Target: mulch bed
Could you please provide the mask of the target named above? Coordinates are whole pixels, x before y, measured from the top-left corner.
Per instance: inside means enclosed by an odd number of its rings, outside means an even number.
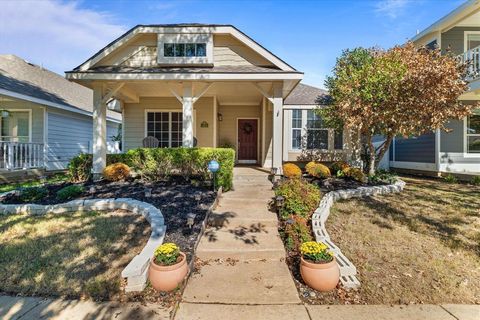
[[[146,183],[138,179],[120,182],[112,182],[104,181],[82,184],[86,189],[77,199],[126,198],[131,198],[149,203],[160,209],[164,217],[167,230],[164,242],[175,242],[187,256],[187,260],[190,262],[194,253],[196,242],[209,209],[214,202],[216,193],[209,188],[193,184],[180,178],[172,178],[172,180],[152,183]],[[181,296],[181,290],[175,290],[170,293],[159,293],[149,287],[140,293],[130,293],[125,296],[126,301],[144,301],[160,303],[166,306],[172,306]],[[62,203],[56,197],[56,192],[72,183],[61,183],[45,185],[49,192],[47,196],[33,203],[44,205]],[[17,195],[8,195],[0,198],[1,203],[10,204],[20,204],[21,202]],[[187,216],[190,212],[195,214],[194,224],[192,228],[187,227]],[[151,188],[151,197],[145,197],[145,188]]]

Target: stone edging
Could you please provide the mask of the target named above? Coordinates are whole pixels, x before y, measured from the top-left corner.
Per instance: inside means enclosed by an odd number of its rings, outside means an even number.
[[[152,230],[147,243],[139,254],[133,258],[121,273],[122,277],[127,278],[127,283],[125,291],[129,292],[134,291],[141,291],[145,288],[148,276],[148,268],[150,260],[156,248],[163,243],[166,231],[166,227],[164,224],[164,218],[160,210],[148,203],[128,198],[97,199],[75,200],[61,204],[51,205],[23,204],[25,205],[0,204],[0,215],[27,213],[31,215],[36,215],[72,213],[80,211],[101,211],[122,209],[130,211],[137,214],[142,214],[150,224]]]
[[[340,199],[347,199],[357,197],[361,197],[370,196],[378,194],[384,194],[401,192],[405,186],[405,182],[399,179],[395,183],[390,185],[375,186],[369,187],[360,187],[356,189],[351,189],[332,191],[325,194],[320,202],[319,207],[317,208],[312,216],[312,228],[317,242],[324,242],[334,254],[339,265],[341,278],[340,279],[343,285],[348,288],[356,288],[360,286],[360,283],[356,277],[356,267],[343,255],[341,251],[331,240],[325,226],[326,221],[330,213],[330,208],[333,206],[334,202]]]

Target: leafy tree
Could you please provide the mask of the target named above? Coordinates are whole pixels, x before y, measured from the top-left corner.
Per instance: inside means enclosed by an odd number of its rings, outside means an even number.
[[[317,102],[323,106],[317,110],[326,120],[328,125],[338,128],[344,126],[353,130],[358,130],[367,146],[368,174],[374,175],[379,162],[386,152],[395,136],[417,136],[438,129],[445,129],[444,124],[451,119],[461,119],[468,115],[477,106],[464,104],[458,100],[459,96],[467,90],[467,84],[464,80],[467,72],[466,64],[459,64],[455,58],[449,55],[441,55],[439,50],[429,50],[425,48],[417,48],[410,42],[402,46],[396,46],[386,51],[375,48],[356,48],[352,50],[345,50],[337,60],[332,76],[328,77],[325,83],[330,95]],[[375,135],[383,135],[386,141],[376,149],[371,141]]]

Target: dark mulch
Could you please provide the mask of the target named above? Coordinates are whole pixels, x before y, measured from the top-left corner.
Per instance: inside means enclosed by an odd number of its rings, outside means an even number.
[[[333,177],[326,179],[318,179],[312,178],[306,179],[317,185],[323,193],[326,193],[332,191],[351,189],[355,189],[361,187],[365,187],[379,185],[384,185],[387,183],[364,183],[352,180],[339,178],[335,177]]]

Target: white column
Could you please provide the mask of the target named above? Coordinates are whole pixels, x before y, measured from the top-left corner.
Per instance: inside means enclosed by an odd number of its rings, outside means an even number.
[[[213,117],[212,121],[213,129],[213,139],[212,144],[215,149],[217,146],[217,120],[218,122],[217,116],[218,112],[217,99],[216,94],[213,99]]]
[[[193,97],[192,82],[184,82],[183,85],[183,127],[183,147],[193,147]]]
[[[103,91],[101,86],[94,87],[93,102],[93,165],[92,169],[93,179],[97,180],[101,179],[103,171],[106,165],[106,156],[107,152],[106,137],[106,118],[107,108],[106,103],[103,102]]]
[[[272,168],[278,168],[278,172],[280,175],[282,168],[282,156],[283,134],[283,83],[274,83],[273,90],[273,134],[272,141],[273,139],[272,148]]]

